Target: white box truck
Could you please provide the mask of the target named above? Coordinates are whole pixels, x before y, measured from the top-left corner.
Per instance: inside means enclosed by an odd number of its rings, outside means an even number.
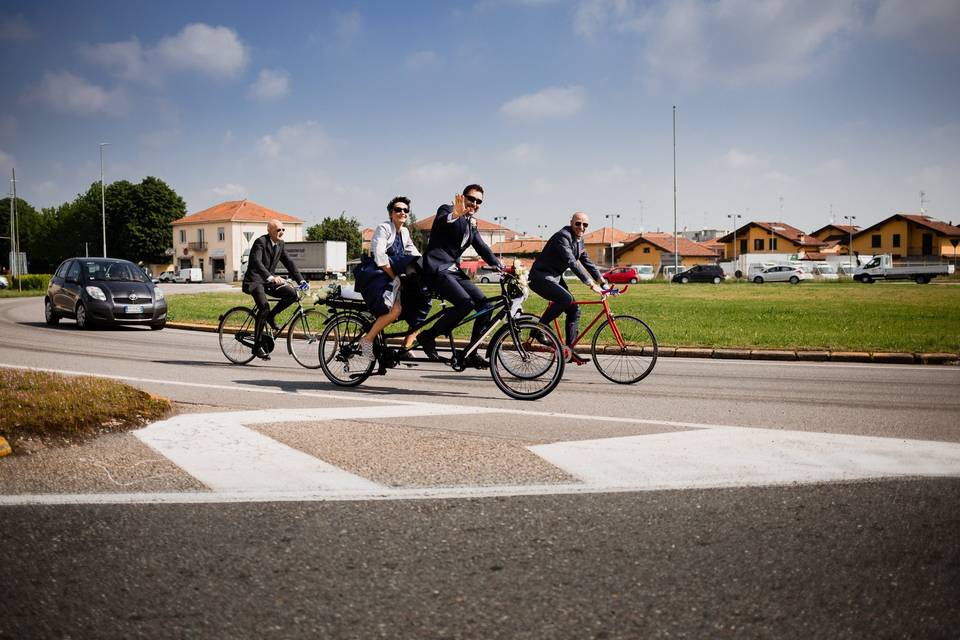
[[[287,253],[305,279],[314,280],[339,279],[343,277],[347,269],[347,243],[343,241],[291,241],[284,244]],[[277,268],[278,274],[282,275],[286,274],[286,269],[283,264],[279,263]]]

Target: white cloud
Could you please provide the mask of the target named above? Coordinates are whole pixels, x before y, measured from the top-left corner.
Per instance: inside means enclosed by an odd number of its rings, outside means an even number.
[[[550,87],[535,93],[518,97],[503,104],[500,108],[500,112],[511,118],[524,119],[559,118],[574,116],[582,110],[585,100],[585,92],[583,88],[578,86],[568,87]]]
[[[405,61],[405,65],[408,70],[414,71],[430,69],[440,66],[441,61],[438,55],[432,51],[418,51],[408,55]]]
[[[731,148],[723,157],[723,163],[728,167],[734,169],[738,169],[754,167],[764,163],[759,155],[743,151],[736,148]]]
[[[232,183],[228,183],[224,185],[212,188],[211,191],[213,195],[219,198],[238,199],[246,198],[248,193],[246,188],[244,186]]]
[[[273,101],[285,98],[290,94],[290,78],[289,73],[281,69],[264,69],[260,71],[257,79],[250,88],[251,94],[256,100],[263,102]]]
[[[872,26],[877,34],[884,37],[891,37],[908,41],[914,46],[921,49],[954,53],[960,52],[960,40],[957,36],[960,31],[960,4],[955,0],[880,0]]]
[[[155,51],[157,58],[164,67],[174,70],[195,71],[215,77],[234,77],[246,67],[249,57],[247,48],[234,30],[223,26],[211,26],[200,22],[185,26],[177,35],[162,38]]]
[[[71,73],[65,72],[46,72],[41,83],[27,88],[21,99],[27,103],[38,103],[56,111],[89,115],[100,113],[111,115],[123,115],[129,107],[127,97],[121,89],[108,90],[87,81]]]
[[[22,15],[10,16],[0,19],[0,41],[24,41],[29,40],[35,37],[35,32]]]
[[[602,185],[606,186],[620,184],[628,184],[633,185],[642,179],[643,174],[640,169],[630,168],[625,167],[619,164],[616,164],[610,167],[593,171],[589,174],[587,178],[589,182],[595,185]]]
[[[142,80],[147,79],[153,74],[147,73],[146,53],[136,37],[126,41],[81,46],[81,54],[93,63],[98,64],[110,70],[120,77],[129,80]]]
[[[598,37],[610,30],[623,34],[639,34],[638,45],[649,83],[653,88],[679,86],[694,90],[709,85],[736,87],[787,83],[815,72],[828,62],[830,52],[844,36],[861,29],[862,20],[856,3],[827,0],[808,0],[804,2],[773,0],[759,3],[754,0],[675,0],[650,6],[629,0],[590,0],[579,7],[574,19],[574,30],[583,37]]]
[[[506,152],[506,156],[513,164],[524,166],[539,163],[542,158],[542,153],[540,148],[536,145],[525,143],[519,143]]]
[[[57,192],[57,185],[52,181],[47,180],[39,183],[30,185],[30,192],[36,197],[40,199],[49,199]]]
[[[13,167],[16,163],[15,158],[11,155],[0,149],[0,170],[7,170]]]
[[[436,186],[444,183],[455,182],[461,182],[467,176],[467,168],[457,163],[434,162],[413,167],[407,172],[407,177],[419,185],[426,186]]]
[[[364,22],[362,14],[357,10],[353,10],[345,13],[338,13],[334,15],[334,19],[337,38],[342,42],[349,42],[354,40],[363,32],[364,26]]]
[[[280,158],[302,160],[315,158],[322,154],[329,146],[329,138],[318,122],[312,121],[305,122],[281,127],[276,133],[265,135],[259,140],[259,148],[268,158],[275,159]]]

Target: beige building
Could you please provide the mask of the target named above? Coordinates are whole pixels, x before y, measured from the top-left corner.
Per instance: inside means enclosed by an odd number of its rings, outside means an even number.
[[[240,279],[245,268],[246,257],[254,240],[267,232],[267,223],[274,218],[284,223],[286,241],[302,241],[304,237],[304,221],[288,214],[281,213],[247,200],[225,202],[177,220],[173,222],[173,262],[176,269],[201,268],[204,281],[235,281]]]

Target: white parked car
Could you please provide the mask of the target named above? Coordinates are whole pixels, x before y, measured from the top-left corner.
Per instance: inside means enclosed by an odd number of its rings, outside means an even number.
[[[812,269],[814,277],[821,280],[838,280],[839,276],[835,267],[825,262],[819,262],[814,264]]]
[[[9,283],[6,277],[2,275],[0,275],[0,289],[5,289],[9,287]]]
[[[490,283],[499,283],[501,279],[501,274],[496,269],[489,267],[481,267],[477,269],[476,279],[480,282],[485,284]]]
[[[812,279],[812,275],[808,273],[801,267],[788,265],[778,265],[765,268],[753,276],[753,282],[759,284],[766,282],[788,282],[792,284],[797,284],[802,281]]]

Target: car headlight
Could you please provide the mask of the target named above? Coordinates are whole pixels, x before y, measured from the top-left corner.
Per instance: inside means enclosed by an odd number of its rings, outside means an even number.
[[[155,287],[154,289],[155,295],[155,299],[158,300],[163,300],[165,297],[163,292],[161,288],[159,287]]]
[[[101,288],[94,286],[87,286],[86,291],[90,297],[98,300],[105,301],[106,299],[105,294]]]

